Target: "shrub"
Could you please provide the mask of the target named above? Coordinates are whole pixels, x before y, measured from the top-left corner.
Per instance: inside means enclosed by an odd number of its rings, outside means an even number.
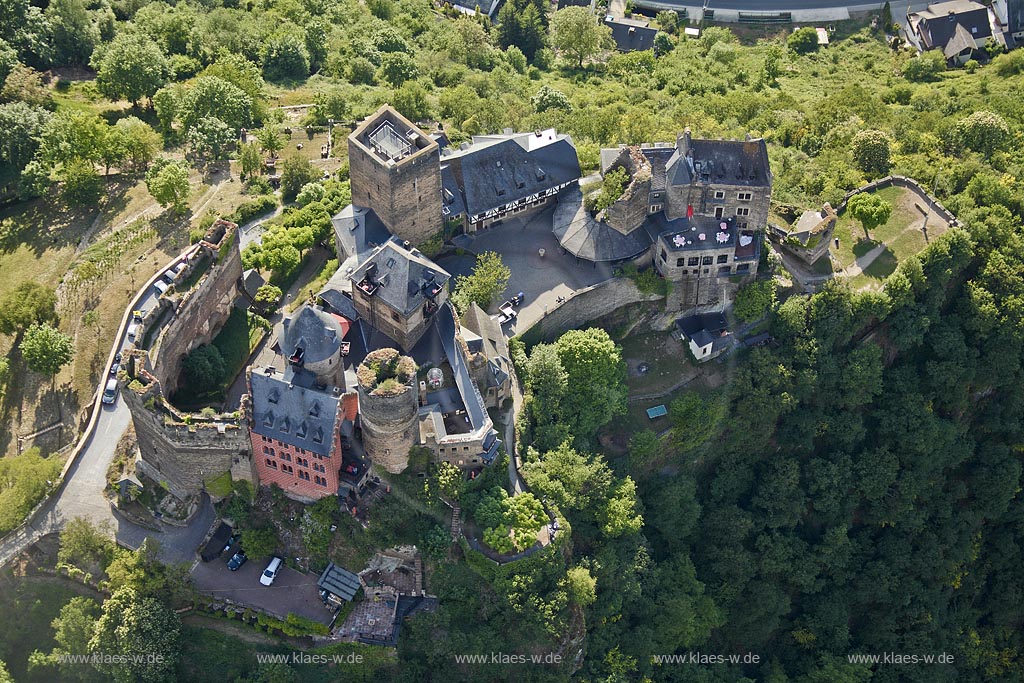
[[[799,54],[805,54],[817,51],[819,47],[818,42],[817,33],[815,29],[811,27],[804,27],[796,30],[791,34],[787,40],[787,47],[795,52]]]

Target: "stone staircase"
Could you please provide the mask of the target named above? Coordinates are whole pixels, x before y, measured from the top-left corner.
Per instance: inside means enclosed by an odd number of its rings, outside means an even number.
[[[452,542],[456,542],[461,534],[462,525],[461,514],[461,507],[456,503],[452,509],[451,534]]]

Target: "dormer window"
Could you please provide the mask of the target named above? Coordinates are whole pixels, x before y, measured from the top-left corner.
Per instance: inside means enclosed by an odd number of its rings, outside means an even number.
[[[537,168],[536,171],[536,179],[539,181],[543,181],[546,179],[546,175],[545,171],[541,168]]]
[[[297,426],[296,435],[300,438],[305,438],[308,430],[307,422],[303,421]]]
[[[312,436],[312,440],[316,443],[320,444],[323,443],[323,439],[324,435],[323,429],[321,427],[317,427],[314,431]]]
[[[319,403],[314,402],[311,406],[309,410],[309,415],[315,417],[320,416],[320,407]]]
[[[290,420],[286,417],[282,419],[278,430],[284,433],[289,433],[290,427]]]
[[[263,423],[265,427],[272,427],[274,423],[274,417],[273,413],[268,411],[264,418]]]
[[[275,389],[269,393],[268,398],[268,402],[272,404],[277,404],[279,400],[279,392]]]
[[[505,195],[505,189],[503,188],[496,188],[496,192],[497,196],[501,197]]]

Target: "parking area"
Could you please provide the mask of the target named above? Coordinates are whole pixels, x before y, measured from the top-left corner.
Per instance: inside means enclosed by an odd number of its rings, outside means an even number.
[[[218,598],[225,598],[239,604],[261,609],[283,620],[290,613],[328,625],[333,617],[333,612],[326,608],[319,596],[319,592],[316,584],[318,577],[312,574],[303,574],[283,565],[272,586],[266,587],[259,583],[259,578],[267,563],[268,559],[249,560],[236,571],[227,570],[227,556],[207,562],[199,562],[193,569],[191,574],[197,590]]]
[[[503,297],[496,304],[492,313],[496,312],[498,304],[521,291],[525,293],[525,302],[518,311],[517,331],[525,330],[575,292],[608,279],[612,276],[612,268],[606,264],[594,264],[582,261],[563,251],[552,231],[552,218],[554,210],[553,206],[532,215],[505,219],[502,224],[482,232],[457,238],[455,243],[475,253],[494,251],[513,272]],[[467,266],[472,267],[471,261],[453,259],[453,274],[465,271]],[[446,259],[439,259],[439,265],[447,268]]]

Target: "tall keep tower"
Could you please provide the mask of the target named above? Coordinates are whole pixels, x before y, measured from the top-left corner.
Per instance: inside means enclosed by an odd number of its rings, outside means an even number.
[[[357,370],[360,420],[364,448],[371,461],[391,473],[400,473],[408,466],[409,450],[419,441],[418,420],[418,395],[413,388],[416,378],[416,363],[409,357],[400,355],[397,350],[385,348],[369,353]]]
[[[353,204],[372,209],[393,234],[414,244],[420,244],[442,230],[442,194],[439,147],[434,140],[390,106],[385,105],[359,125],[348,137],[351,188]]]

